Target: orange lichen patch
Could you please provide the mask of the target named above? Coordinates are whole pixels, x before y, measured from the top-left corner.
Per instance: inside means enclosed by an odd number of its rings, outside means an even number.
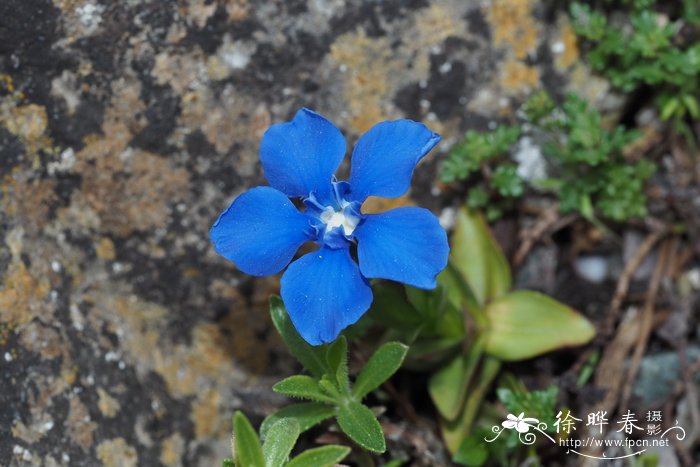
[[[98,257],[99,258],[105,260],[114,260],[116,253],[114,243],[108,237],[104,237],[99,239],[96,243],[95,247],[95,251]]]
[[[17,106],[13,99],[5,99],[0,106],[0,123],[11,133],[17,136],[24,144],[29,154],[33,155],[40,149],[44,147],[50,147],[52,143],[50,138],[45,133],[47,128],[48,120],[45,108],[36,104],[32,104]]]
[[[193,51],[181,54],[176,54],[170,51],[164,51],[156,55],[154,65],[151,73],[156,79],[159,84],[171,86],[177,94],[181,94],[194,87],[193,84],[201,80],[201,78],[206,77],[206,67],[207,59],[203,52],[199,48],[195,48]]]
[[[23,221],[24,225],[34,230],[40,230],[45,226],[48,220],[48,215],[51,204],[57,199],[54,191],[55,185],[54,180],[39,180],[21,181],[16,178],[6,176],[4,185],[1,189],[5,196],[0,197],[0,205],[6,214],[12,216],[16,216]]]
[[[82,193],[89,205],[100,217],[102,228],[119,236],[125,236],[136,230],[147,230],[165,225],[168,219],[170,203],[184,196],[188,182],[188,173],[183,169],[175,168],[165,159],[141,150],[119,151],[119,142],[108,138],[87,145],[77,156],[76,168],[83,176]]]
[[[500,83],[504,91],[510,94],[524,94],[538,87],[540,82],[540,78],[539,71],[535,68],[519,61],[511,60],[507,60],[504,64],[500,72]]]
[[[0,89],[4,89],[7,93],[11,94],[14,93],[15,89],[13,81],[11,76],[7,74],[0,74],[0,86],[3,86]]]
[[[97,391],[98,395],[98,401],[97,406],[101,413],[106,417],[111,418],[115,416],[121,408],[119,402],[103,389],[98,387]]]
[[[178,5],[178,13],[183,17],[194,23],[197,27],[202,28],[206,25],[207,20],[214,14],[218,6],[216,2],[210,2],[206,0],[179,0]]]
[[[4,285],[0,290],[0,322],[13,327],[28,323],[36,316],[50,311],[50,307],[45,303],[45,299],[50,289],[49,281],[45,277],[39,278],[33,277],[22,262],[18,260],[11,263],[3,281]]]
[[[222,419],[219,415],[223,411],[220,406],[221,396],[219,392],[211,390],[205,393],[195,400],[192,405],[191,418],[194,425],[195,437],[199,439],[220,433],[226,429]]]
[[[121,337],[120,347],[125,351],[125,359],[134,365],[141,375],[153,370],[162,377],[168,387],[169,393],[176,397],[191,396],[200,392],[203,387],[208,388],[215,386],[223,387],[231,384],[234,370],[231,357],[226,348],[226,339],[216,324],[208,323],[197,325],[192,332],[192,344],[188,346],[183,344],[173,345],[159,332],[166,326],[168,311],[161,306],[139,300],[136,296],[124,297],[115,297],[96,291],[95,295],[86,295],[83,299],[93,303],[91,326],[99,329],[107,322],[107,329]]]
[[[568,89],[574,90],[580,96],[595,104],[601,104],[603,100],[609,98],[610,84],[604,79],[599,76],[594,75],[588,67],[583,62],[577,62],[571,69],[569,74],[570,78],[569,80]]]
[[[97,456],[105,467],[136,467],[138,464],[138,458],[137,451],[124,440],[125,439],[120,437],[101,442],[96,448]]]
[[[238,22],[243,20],[247,18],[249,14],[249,8],[250,8],[248,0],[225,0],[225,8],[228,14],[230,21],[234,22]]]
[[[488,12],[488,16],[491,26],[495,47],[505,46],[510,48],[516,58],[522,60],[530,53],[535,51],[538,45],[538,40],[540,36],[540,28],[532,13],[533,0],[494,0]]]
[[[66,350],[65,343],[61,335],[54,329],[43,325],[35,321],[28,324],[21,329],[20,340],[21,345],[29,351],[39,354],[43,359],[53,359],[63,354]]]
[[[89,412],[87,408],[82,402],[77,395],[71,395],[69,402],[69,413],[64,423],[66,431],[71,441],[79,446],[86,452],[92,445],[94,436],[94,432],[97,427],[96,423],[91,420]]]
[[[363,213],[368,214],[381,213],[395,208],[407,206],[414,206],[415,204],[408,194],[406,194],[398,198],[382,198],[370,196],[363,204],[361,209]]]
[[[459,17],[454,15],[450,10],[439,4],[433,4],[425,10],[421,10],[416,20],[416,26],[418,34],[418,40],[421,46],[427,46],[441,44],[447,37],[458,35],[462,27]]]
[[[231,370],[231,358],[222,345],[223,337],[215,324],[205,323],[197,326],[193,331],[193,345],[189,347],[180,345],[167,354],[163,352],[155,352],[155,369],[164,379],[172,395],[194,395],[198,390],[199,379],[203,378],[211,382],[222,381],[226,377],[225,373]]]
[[[213,145],[218,153],[224,154],[228,152],[233,145],[237,144],[236,159],[231,161],[238,173],[244,176],[250,176],[257,172],[258,164],[258,156],[257,152],[260,138],[269,125],[271,118],[266,106],[244,95],[239,94],[231,87],[227,87],[218,95],[212,92],[210,88],[203,88],[196,91],[185,93],[182,97],[181,103],[180,132],[176,133],[176,137],[184,140],[188,132],[200,129],[209,143]]]
[[[562,24],[560,31],[560,36],[558,40],[561,43],[562,51],[556,55],[554,62],[556,68],[561,71],[564,71],[574,64],[578,62],[580,56],[578,46],[577,37],[570,23],[567,21]]]
[[[163,464],[170,467],[177,467],[182,465],[182,458],[185,448],[185,443],[183,437],[178,431],[164,440],[161,446],[161,452],[160,459]]]
[[[385,114],[381,106],[381,101],[388,91],[388,79],[392,57],[391,47],[386,38],[369,38],[361,28],[358,32],[348,33],[341,36],[331,45],[331,57],[337,64],[345,70],[345,80],[344,93],[350,116],[350,125],[355,132],[362,133],[369,129],[375,123],[385,119]]]

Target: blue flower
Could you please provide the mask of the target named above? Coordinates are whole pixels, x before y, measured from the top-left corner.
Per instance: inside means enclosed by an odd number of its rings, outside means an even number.
[[[396,198],[408,191],[414,167],[441,139],[423,124],[408,120],[386,121],[374,126],[360,138],[353,150],[349,181],[338,181],[333,175],[345,156],[346,142],[340,131],[324,117],[308,109],[300,109],[291,122],[275,124],[266,131],[261,142],[260,157],[265,175],[271,186],[254,188],[240,195],[220,216],[211,229],[210,236],[216,251],[246,273],[257,276],[272,275],[286,268],[303,242],[314,241],[321,247],[299,258],[288,267],[281,280],[281,295],[293,323],[302,337],[313,346],[333,341],[343,329],[357,321],[369,307],[373,298],[368,278],[383,278],[426,289],[435,288],[437,274],[446,267],[449,250],[446,234],[433,214],[423,208],[403,207],[378,214],[362,214],[361,206],[368,196]],[[306,207],[302,212],[288,198],[300,198]],[[359,266],[353,258],[355,247]]]

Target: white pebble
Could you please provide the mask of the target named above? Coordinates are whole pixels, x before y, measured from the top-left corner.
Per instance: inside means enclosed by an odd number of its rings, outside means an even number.
[[[574,263],[574,267],[577,273],[584,279],[592,283],[598,284],[603,282],[608,275],[608,271],[609,265],[607,259],[601,256],[583,256],[576,259]]]

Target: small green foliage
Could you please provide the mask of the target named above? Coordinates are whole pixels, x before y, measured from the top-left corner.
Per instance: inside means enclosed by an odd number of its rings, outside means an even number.
[[[493,132],[481,133],[471,130],[467,132],[463,141],[454,145],[442,168],[441,179],[446,183],[467,178],[471,174],[480,170],[484,162],[492,160],[506,153],[512,145],[516,142],[520,135],[519,127],[498,126]]]
[[[501,125],[491,132],[477,132],[471,129],[467,132],[463,141],[454,145],[442,166],[440,177],[443,182],[448,183],[458,180],[464,180],[474,176],[485,167],[492,167],[506,160],[510,147],[516,143],[521,133],[520,126],[507,126]],[[468,196],[470,207],[475,208],[485,207],[491,194],[500,196],[498,203],[491,202],[491,217],[496,218],[501,216],[503,210],[510,207],[512,199],[521,196],[523,189],[523,183],[514,166],[510,165],[497,169],[489,179],[490,184],[478,185],[470,189]]]
[[[583,3],[574,2],[570,9],[575,32],[590,43],[588,59],[592,67],[607,77],[613,85],[625,92],[632,92],[645,86],[655,94],[662,119],[682,119],[687,116],[698,119],[700,92],[700,43],[692,38],[700,34],[700,4],[695,0],[685,0],[672,5],[666,2],[651,0],[633,0],[624,3],[623,14],[627,24],[622,23]]]
[[[472,182],[467,195],[466,205],[473,209],[484,209],[488,221],[496,220],[513,202],[521,197],[529,186],[539,191],[552,192],[558,197],[561,212],[579,212],[592,220],[598,216],[617,221],[644,216],[646,212],[645,182],[656,169],[650,161],[629,161],[623,151],[639,136],[638,132],[626,130],[622,125],[606,130],[601,114],[588,106],[586,101],[574,94],[568,94],[561,106],[557,107],[546,92],[540,91],[533,94],[523,106],[521,115],[527,125],[511,127],[514,131],[505,131],[502,126],[489,133],[480,134],[469,131],[463,143],[458,143],[443,166],[443,181],[466,180]],[[537,140],[540,145],[550,174],[550,178],[524,180],[513,161],[507,156],[509,144],[513,144],[521,134]],[[484,179],[480,182],[470,176],[480,169]],[[490,151],[480,148],[480,144],[494,144]],[[466,172],[453,170],[458,166],[471,168]],[[475,150],[474,157],[467,150]]]
[[[260,432],[269,434],[280,420],[295,419],[301,432],[334,415],[342,431],[360,446],[370,451],[381,453],[386,449],[381,426],[372,411],[361,403],[362,398],[382,384],[399,369],[408,351],[408,347],[397,342],[387,342],[374,353],[360,372],[354,385],[350,381],[348,370],[347,341],[345,337],[341,336],[331,344],[313,347],[306,343],[298,334],[278,297],[273,297],[270,302],[272,320],[282,336],[290,351],[311,374],[290,376],[274,385],[273,390],[278,393],[314,401],[286,407],[265,419]]]
[[[548,424],[548,431],[552,432],[556,429],[553,425],[557,411],[555,407],[556,405],[558,393],[558,386],[552,385],[543,390],[538,390],[528,391],[524,384],[511,375],[506,375],[500,379],[502,386],[498,388],[496,392],[499,399],[509,413],[515,414],[524,413],[528,417],[536,418]]]

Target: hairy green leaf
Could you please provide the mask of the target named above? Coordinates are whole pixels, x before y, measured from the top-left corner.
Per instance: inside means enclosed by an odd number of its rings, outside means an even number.
[[[284,418],[276,421],[270,428],[263,444],[262,449],[266,467],[282,467],[286,462],[300,434],[300,425],[296,418]]]
[[[347,352],[347,342],[345,337],[341,335],[328,347],[327,356],[326,356],[330,373],[334,380],[337,388],[343,393],[348,392],[349,386]]]
[[[364,366],[357,377],[354,385],[352,391],[353,396],[360,400],[387,380],[399,369],[408,351],[408,347],[398,342],[389,342],[382,345],[370,358]]]
[[[349,447],[337,445],[328,445],[322,447],[310,449],[302,453],[290,461],[286,467],[330,467],[334,466],[344,459],[351,451]]]
[[[258,436],[245,415],[241,412],[237,411],[234,416],[233,420],[234,436],[235,452],[234,452],[236,463],[242,466],[251,467],[265,467],[265,463]]]
[[[293,375],[275,384],[272,388],[274,392],[288,396],[302,398],[333,404],[336,401],[323,392],[317,380],[309,376],[303,375]]]
[[[386,448],[384,436],[382,429],[374,413],[367,407],[355,401],[350,401],[338,407],[337,421],[342,431],[355,442],[362,447],[372,452],[383,453]]]
[[[321,422],[331,417],[335,414],[335,408],[329,405],[317,402],[305,402],[286,406],[265,418],[260,428],[261,436],[265,437],[271,426],[277,421],[284,418],[293,418],[297,420],[300,426],[300,430],[302,433]]]

